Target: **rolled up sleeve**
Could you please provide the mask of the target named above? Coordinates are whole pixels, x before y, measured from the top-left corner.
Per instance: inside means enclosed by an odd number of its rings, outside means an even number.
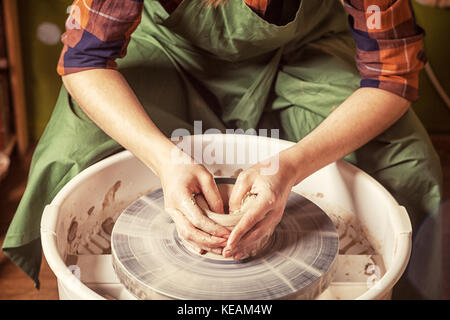
[[[360,87],[371,87],[383,89],[412,101],[418,100],[419,71],[423,68],[426,61],[426,57],[423,48],[424,31],[416,23],[410,1],[406,0],[345,0],[344,5],[349,15],[349,25],[357,46],[356,63],[362,78]]]
[[[59,60],[57,70],[58,74],[62,76],[90,69],[115,69],[117,66],[115,59],[126,56],[126,51],[131,35],[140,23],[143,5],[143,0],[76,0],[69,9],[70,14],[66,22],[66,30],[61,38],[64,45]]]

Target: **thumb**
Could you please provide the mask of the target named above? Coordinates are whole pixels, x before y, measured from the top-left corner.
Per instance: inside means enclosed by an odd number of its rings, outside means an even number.
[[[224,213],[224,208],[223,201],[217,186],[214,179],[211,174],[206,177],[208,178],[204,178],[198,182],[200,182],[200,188],[203,195],[206,200],[211,211],[218,213]]]
[[[229,203],[229,207],[230,213],[240,209],[242,202],[242,201],[246,195],[251,189],[253,183],[248,175],[241,173],[236,181],[235,185],[234,185],[230,196]]]

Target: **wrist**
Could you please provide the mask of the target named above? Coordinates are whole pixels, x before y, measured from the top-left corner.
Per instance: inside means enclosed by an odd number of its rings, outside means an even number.
[[[285,167],[286,174],[288,181],[290,181],[293,186],[295,186],[312,173],[309,167],[305,154],[298,145],[292,147],[285,150],[280,153],[280,163],[283,163],[282,167]]]
[[[161,138],[152,138],[148,139],[148,143],[144,150],[142,157],[143,162],[149,167],[160,177],[161,177],[164,171],[176,165],[173,160],[174,156],[173,154],[175,149],[178,149],[170,140],[165,137]]]

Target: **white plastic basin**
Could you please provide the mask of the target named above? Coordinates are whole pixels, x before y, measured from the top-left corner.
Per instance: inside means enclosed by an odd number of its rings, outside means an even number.
[[[129,152],[124,151],[99,162],[86,169],[69,182],[45,209],[41,223],[41,236],[44,254],[58,281],[60,299],[134,299],[117,279],[111,265],[111,256],[108,251],[109,241],[109,232],[113,222],[128,205],[141,196],[161,186],[157,176]],[[340,254],[338,258],[338,270],[334,280],[328,288],[317,299],[389,299],[392,288],[404,272],[409,259],[411,247],[411,224],[406,211],[378,182],[356,167],[343,161],[338,161],[323,168],[306,179],[293,189],[318,205],[333,219],[340,234]],[[275,139],[245,135],[198,135],[185,137],[189,142],[206,147],[212,143],[223,146],[224,157],[231,149],[246,151],[245,164],[215,164],[205,165],[214,175],[233,176],[240,169],[245,169],[257,160],[253,155],[256,146],[271,155],[291,146],[291,142]]]

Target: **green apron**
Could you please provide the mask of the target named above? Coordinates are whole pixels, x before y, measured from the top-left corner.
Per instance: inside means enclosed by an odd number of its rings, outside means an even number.
[[[310,132],[353,92],[359,87],[360,78],[354,63],[354,43],[348,31],[346,14],[338,1],[302,0],[299,7],[296,0],[285,0],[281,26],[269,23],[255,13],[241,0],[230,0],[216,8],[205,5],[203,0],[184,0],[170,16],[157,0],[146,1],[141,24],[133,34],[126,57],[119,61],[119,69],[126,78],[150,116],[168,137],[177,128],[193,129],[194,120],[202,120],[203,129],[250,128],[280,128],[282,138],[297,142]],[[120,146],[100,130],[83,112],[70,97],[63,86],[52,116],[34,154],[27,187],[7,234],[3,247],[4,252],[37,283],[41,260],[40,221],[44,206],[50,202],[62,187],[83,169],[121,150]],[[394,126],[359,150],[345,158],[366,171],[386,187],[409,211],[415,230],[424,217],[435,214],[439,207],[442,185],[439,161],[426,133],[416,116],[410,109]]]

